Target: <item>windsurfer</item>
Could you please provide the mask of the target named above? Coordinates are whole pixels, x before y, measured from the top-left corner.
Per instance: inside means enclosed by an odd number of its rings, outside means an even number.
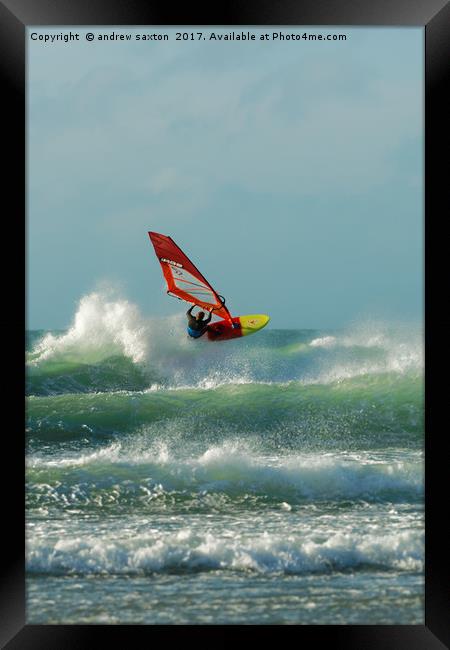
[[[193,338],[198,338],[202,336],[208,329],[208,324],[211,320],[214,308],[211,309],[208,318],[204,319],[205,315],[203,311],[199,311],[194,317],[192,314],[192,310],[196,305],[192,305],[190,309],[186,313],[188,320],[188,325],[187,330],[189,335]]]

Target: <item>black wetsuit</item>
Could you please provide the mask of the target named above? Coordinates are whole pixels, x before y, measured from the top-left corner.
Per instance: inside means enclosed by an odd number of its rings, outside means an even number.
[[[191,312],[195,305],[193,305],[186,313],[188,320],[188,334],[194,338],[198,338],[206,332],[208,324],[211,320],[212,316],[211,312],[206,320],[198,320],[193,316]]]

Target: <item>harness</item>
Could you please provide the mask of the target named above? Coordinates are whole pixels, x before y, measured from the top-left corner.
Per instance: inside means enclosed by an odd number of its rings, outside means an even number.
[[[194,330],[189,327],[187,327],[187,331],[190,337],[191,336],[193,338],[198,338],[200,337],[206,332],[207,328],[208,327],[206,327],[201,330]]]

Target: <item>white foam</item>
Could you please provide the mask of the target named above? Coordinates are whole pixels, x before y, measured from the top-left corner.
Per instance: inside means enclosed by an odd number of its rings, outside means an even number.
[[[392,326],[378,322],[361,323],[352,329],[335,336],[327,336],[314,339],[309,343],[310,347],[331,352],[333,356],[321,360],[317,367],[306,380],[309,383],[334,383],[360,376],[393,373],[403,374],[412,371],[423,372],[423,337],[417,327],[410,327],[398,325]],[[373,354],[367,358],[355,353],[357,348],[362,348]]]
[[[136,306],[124,299],[118,298],[112,288],[107,289],[103,288],[81,298],[72,324],[66,334],[59,335],[47,334],[38,344],[32,353],[30,364],[35,365],[50,359],[55,360],[96,362],[116,354],[121,354],[130,358],[136,363],[141,362],[146,358],[148,351],[149,328],[141,316]]]
[[[29,540],[27,556],[28,571],[45,573],[118,574],[135,574],[180,569],[252,570],[261,573],[298,573],[353,569],[363,566],[382,567],[404,571],[423,571],[424,557],[423,540],[423,530],[411,530],[388,534],[382,531],[376,533],[351,531],[328,534],[323,541],[316,541],[304,531],[287,534],[265,532],[256,536],[251,534],[224,530],[221,534],[187,527],[171,532],[154,529],[149,533],[133,534],[129,531],[117,538],[117,532],[96,536],[88,535],[54,541],[33,538]]]
[[[320,337],[312,340],[309,344],[312,347],[323,347],[327,348],[331,347],[335,345],[337,341],[336,337],[332,336],[328,336],[324,337]]]
[[[120,443],[113,443],[113,444],[87,454],[80,454],[75,452],[64,457],[54,458],[41,457],[40,455],[32,455],[26,458],[26,466],[31,469],[39,469],[62,468],[78,467],[92,465],[105,461],[112,463],[120,461],[120,453],[121,447]]]
[[[157,441],[148,449],[144,439],[140,442],[124,444],[115,443],[95,452],[50,459],[33,456],[28,460],[28,466],[33,469],[70,468],[112,464],[110,474],[114,475],[114,465],[120,464],[122,473],[129,465],[131,475],[137,465],[148,466],[148,477],[168,491],[188,489],[198,491],[206,489],[210,492],[235,491],[272,495],[283,495],[301,502],[308,500],[353,499],[376,499],[382,494],[389,493],[393,496],[400,493],[407,493],[421,498],[423,494],[423,458],[411,454],[403,460],[384,458],[373,459],[363,453],[356,456],[321,454],[299,454],[278,458],[264,456],[238,440],[231,440],[219,445],[212,446],[198,456],[182,458],[175,447],[171,449],[166,442]]]

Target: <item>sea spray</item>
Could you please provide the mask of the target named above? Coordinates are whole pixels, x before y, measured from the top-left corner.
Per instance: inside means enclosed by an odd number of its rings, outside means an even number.
[[[420,330],[412,327],[389,327],[384,323],[366,324],[330,334],[312,330],[285,331],[269,329],[242,340],[212,343],[205,340],[193,341],[186,334],[184,312],[168,318],[144,318],[136,306],[123,298],[117,298],[110,292],[93,292],[81,299],[72,325],[67,332],[42,334],[39,340],[32,343],[27,355],[27,392],[32,395],[117,390],[137,390],[161,388],[214,388],[229,384],[280,383],[295,381],[305,384],[329,384],[357,377],[406,374],[421,378],[423,370],[423,344]]]
[[[47,361],[94,363],[113,356],[122,355],[131,359],[135,363],[141,362],[146,358],[149,335],[148,327],[140,315],[138,309],[127,300],[115,298],[113,290],[107,291],[94,292],[81,298],[73,323],[66,333],[56,336],[49,333],[42,338],[29,355],[29,365],[37,365]]]

